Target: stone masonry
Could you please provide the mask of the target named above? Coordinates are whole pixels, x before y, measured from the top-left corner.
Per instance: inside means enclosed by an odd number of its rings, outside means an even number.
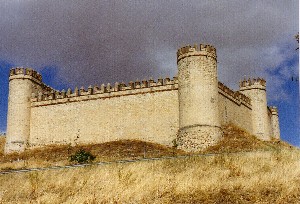
[[[240,91],[233,91],[217,80],[217,60],[216,49],[211,45],[201,45],[187,46],[179,49],[177,53],[178,77],[160,79],[156,81],[152,79],[132,82],[90,86],[86,90],[84,87],[59,91],[43,83],[42,76],[31,68],[15,68],[10,70],[9,81],[8,119],[5,153],[20,152],[28,148],[40,147],[52,144],[92,144],[124,139],[137,139],[171,146],[175,140],[181,149],[188,151],[196,151],[214,144],[222,138],[221,126],[230,123],[234,124],[255,135],[262,140],[280,139],[279,121],[278,110],[275,106],[267,107],[266,92],[266,81],[262,79],[252,79],[240,81]]]

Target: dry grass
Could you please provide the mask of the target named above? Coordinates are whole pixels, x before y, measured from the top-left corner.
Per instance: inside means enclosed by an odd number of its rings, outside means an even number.
[[[278,140],[267,141],[263,141],[258,139],[253,135],[252,135],[241,129],[231,124],[224,127],[223,128],[224,135],[223,136],[222,140],[215,145],[208,148],[203,152],[207,152],[211,153],[236,152],[253,151],[262,150],[276,150],[288,149],[292,149],[296,148],[292,146],[285,142]]]
[[[32,150],[27,150],[23,153],[19,154],[15,153],[8,155],[4,155],[0,152],[0,168],[3,171],[13,169],[31,168],[38,167],[59,166],[66,165],[70,164],[69,159],[70,155],[72,155],[80,149],[83,149],[90,152],[94,155],[96,155],[96,160],[93,162],[108,161],[113,161],[125,159],[137,159],[146,157],[149,158],[153,157],[170,156],[185,154],[183,151],[169,147],[163,146],[163,145],[135,140],[123,140],[119,141],[108,142],[102,144],[84,145],[72,146],[66,145],[46,146],[48,147],[34,149]],[[3,139],[1,142],[2,143],[6,142]],[[3,151],[3,147],[2,148],[2,153]],[[3,144],[0,145],[4,146]]]
[[[145,161],[123,164],[114,164],[103,166],[89,166],[84,168],[52,170],[16,174],[0,175],[0,203],[112,203],[279,203],[300,203],[300,150],[280,141],[263,142],[248,134],[244,131],[228,124],[224,129],[224,138],[217,144],[202,153],[218,153],[223,152],[223,154],[205,157],[201,156],[155,161]],[[97,156],[97,161],[110,161],[124,159],[135,159],[145,157],[155,157],[187,154],[182,151],[156,144],[132,140],[130,141],[116,141],[103,144],[72,147],[68,146],[49,146],[43,149],[28,150],[21,154],[0,155],[1,169],[37,167],[69,164],[68,157],[82,147]],[[3,151],[4,140],[0,137],[0,147]],[[240,152],[236,154],[226,154],[232,152]]]
[[[68,145],[53,145],[31,150],[27,150],[23,153],[19,154],[16,153],[8,155],[3,155],[4,145],[5,141],[3,137],[0,137],[0,170],[4,171],[12,169],[16,169],[53,166],[61,166],[70,164],[69,159],[70,156],[80,149],[84,149],[91,152],[96,158],[95,162],[106,161],[113,161],[125,159],[137,159],[147,157],[146,158],[168,156],[185,155],[189,154],[184,151],[164,146],[159,144],[134,140],[128,140],[114,141],[101,144],[85,145],[72,146]],[[254,136],[232,125],[223,127],[224,135],[222,140],[214,146],[210,147],[204,151],[198,153],[220,153],[239,152],[263,150],[273,150],[292,149],[295,148],[281,141],[276,141],[266,142],[259,140]]]
[[[2,203],[84,203],[281,203],[300,203],[300,150],[291,150],[244,153],[236,155],[232,154],[202,157],[179,158],[170,160],[152,161],[123,164],[117,164],[102,166],[96,166],[74,169],[51,170],[38,172],[4,175],[0,176],[0,197]]]
[[[4,150],[5,142],[5,138],[7,137],[1,136],[0,137],[0,154],[2,157]]]

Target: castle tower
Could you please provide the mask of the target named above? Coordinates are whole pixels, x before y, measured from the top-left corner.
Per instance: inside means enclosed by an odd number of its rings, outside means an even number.
[[[274,138],[279,140],[280,138],[280,133],[279,120],[278,111],[277,107],[273,106],[270,106],[269,109],[272,115],[271,116],[271,123],[272,131],[272,135]]]
[[[240,83],[240,92],[247,96],[251,99],[252,109],[252,120],[253,132],[259,139],[264,140],[270,140],[271,138],[270,125],[268,119],[268,109],[267,105],[266,88],[266,81],[263,79],[257,78],[259,79],[245,80],[241,82]]]
[[[27,141],[29,137],[30,131],[30,127],[31,97],[33,92],[38,88],[41,83],[42,79],[41,75],[31,69],[27,68],[16,68],[10,70],[9,85],[8,111],[7,120],[7,132],[5,149],[5,153],[18,152],[23,151],[26,147]]]
[[[217,61],[216,50],[213,46],[200,44],[200,47],[194,46],[195,47],[187,46],[179,49],[177,53],[178,75],[179,112],[179,126],[178,139],[179,147],[188,151],[196,151],[207,147],[217,142],[221,138],[222,134],[219,117],[218,104],[218,90],[217,67]]]

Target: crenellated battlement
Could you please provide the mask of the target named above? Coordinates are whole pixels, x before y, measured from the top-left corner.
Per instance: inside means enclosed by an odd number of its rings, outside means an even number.
[[[248,80],[244,79],[242,82],[241,80],[239,85],[241,90],[256,88],[265,89],[266,87],[266,82],[263,78],[259,78],[255,79],[257,78],[251,79],[249,78]]]
[[[109,83],[105,85],[106,84],[91,86],[91,85],[86,89],[83,87],[79,88],[77,87],[73,90],[69,87],[66,92],[64,89],[60,91],[55,90],[50,87],[45,87],[42,91],[37,94],[33,94],[31,100],[34,104],[32,105],[41,105],[39,102],[48,102],[51,104],[61,103],[63,98],[63,102],[68,102],[93,99],[99,98],[103,98],[119,96],[136,94],[143,93],[161,91],[175,90],[178,89],[178,78],[173,76],[173,80],[167,77],[163,79],[159,78],[156,83],[151,77],[148,81],[145,79],[141,81],[137,80],[135,82],[131,81],[126,85],[123,81],[122,83],[116,82],[113,86]],[[42,105],[47,105],[49,103],[43,103]]]
[[[9,73],[9,79],[11,80],[13,79],[26,78],[30,79],[37,83],[42,88],[43,92],[48,92],[55,91],[55,89],[49,86],[42,82],[42,75],[36,71],[31,68],[27,68],[18,67],[11,69]]]
[[[122,83],[116,82],[113,86],[109,83],[105,85],[105,84],[90,86],[86,89],[82,86],[81,88],[76,87],[72,90],[71,88],[61,90],[61,91],[53,89],[53,88],[43,84],[43,90],[37,93],[38,94],[32,93],[32,102],[44,102],[50,101],[52,105],[59,101],[55,100],[68,99],[78,97],[84,97],[81,99],[86,100],[92,98],[96,96],[100,97],[111,97],[151,92],[159,91],[176,90],[178,89],[178,78],[174,76],[172,80],[168,77],[165,78],[158,78],[157,82],[151,78],[148,80],[145,79],[141,81],[140,80],[132,81],[128,82],[128,84],[121,82]],[[222,83],[218,81],[218,88],[220,93],[229,98],[230,98],[238,104],[242,103],[247,106],[251,108],[251,99],[238,91],[234,91],[226,86]],[[70,100],[65,100],[66,103]]]
[[[219,92],[224,95],[228,97],[228,96],[235,100],[237,102],[242,103],[247,106],[250,107],[251,107],[251,99],[238,91],[234,91],[223,84],[224,83],[218,82],[218,84]]]
[[[278,111],[277,107],[273,106],[269,106],[268,108],[270,111],[272,115],[278,115]]]
[[[179,49],[178,48],[177,55],[177,62],[178,62],[182,59],[189,56],[205,56],[214,58],[216,61],[217,56],[216,54],[216,50],[213,46],[209,45],[201,44],[199,46],[196,44],[193,46],[188,45]]]
[[[40,74],[36,71],[31,68],[16,67],[16,68],[11,69],[9,73],[9,76],[10,80],[13,79],[22,77],[26,77],[26,76],[31,78],[35,80],[35,81],[42,82],[42,75]]]
[[[192,46],[188,45],[177,50],[177,58],[178,77],[169,78],[147,79],[131,81],[127,83],[121,82],[110,83],[85,87],[81,86],[61,90],[57,90],[43,83],[41,74],[31,68],[16,67],[9,71],[9,85],[7,135],[5,149],[5,153],[21,152],[28,148],[53,144],[94,144],[123,139],[136,139],[170,145],[175,141],[180,149],[187,151],[198,151],[215,144],[222,138],[222,131],[221,126],[230,123],[237,125],[262,139],[267,140],[271,137],[280,138],[278,109],[273,106],[267,107],[266,90],[266,80],[259,78],[240,81],[240,90],[234,91],[217,80],[217,60],[216,49],[210,45],[200,44]]]

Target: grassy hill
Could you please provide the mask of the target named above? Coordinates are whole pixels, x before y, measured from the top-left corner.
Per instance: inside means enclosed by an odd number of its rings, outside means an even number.
[[[89,166],[84,168],[52,170],[24,173],[17,173],[0,176],[0,203],[28,203],[32,202],[41,203],[300,203],[300,151],[283,142],[278,141],[266,142],[261,141],[234,126],[226,126],[224,130],[224,138],[216,145],[207,149],[204,153],[213,152],[222,154],[207,156],[190,156],[185,158],[165,159],[154,161],[143,161],[132,163],[118,163],[101,166]],[[84,148],[97,156],[97,161],[108,161],[123,159],[136,159],[146,157],[156,157],[188,154],[175,148],[137,141],[118,141],[104,144],[75,147],[63,146],[52,146],[43,151],[40,149],[29,151],[19,155],[15,154],[7,156],[1,155],[1,164],[0,168],[5,169],[44,166],[63,164],[69,164],[68,156],[80,148]]]

